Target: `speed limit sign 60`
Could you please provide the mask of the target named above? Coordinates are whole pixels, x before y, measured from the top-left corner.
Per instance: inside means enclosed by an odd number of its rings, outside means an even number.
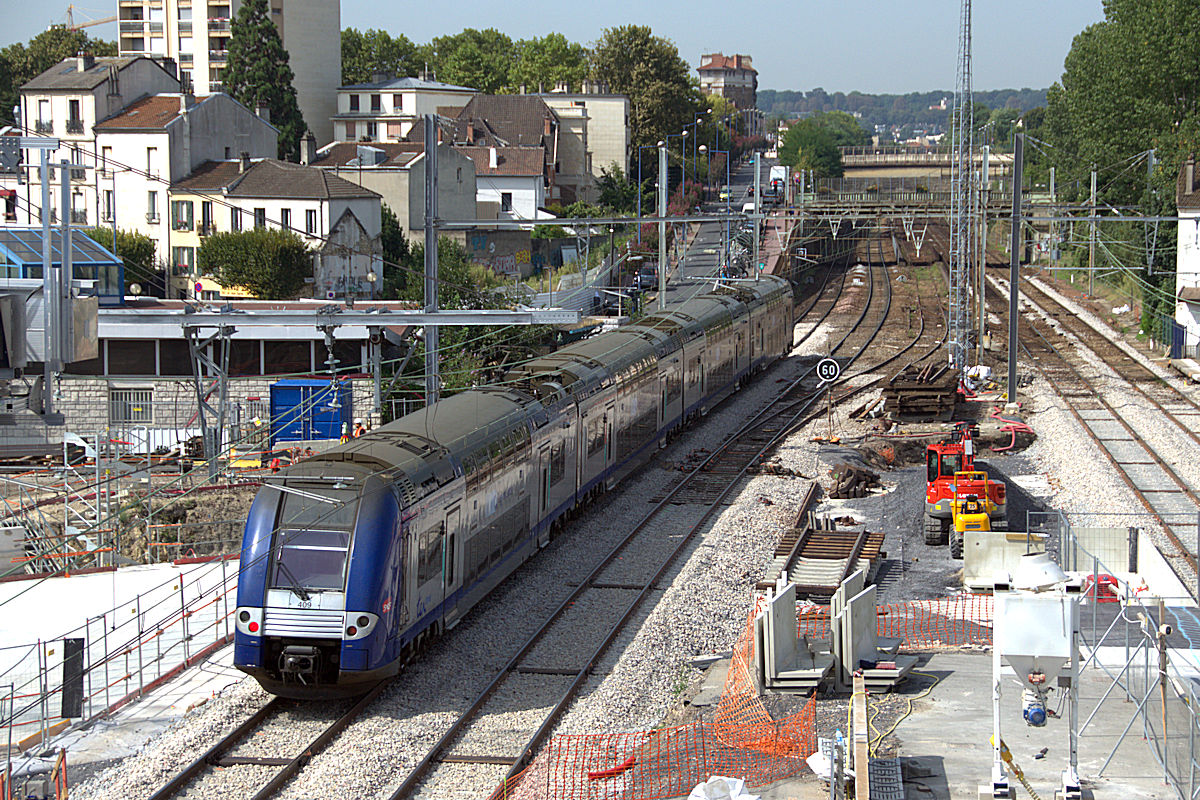
[[[824,358],[816,365],[816,376],[823,382],[831,382],[836,380],[840,376],[841,368],[838,362],[832,358]]]

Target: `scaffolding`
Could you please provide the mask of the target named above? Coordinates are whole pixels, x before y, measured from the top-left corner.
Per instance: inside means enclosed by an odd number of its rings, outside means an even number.
[[[969,301],[968,294],[972,267],[977,261],[976,255],[978,240],[975,221],[978,217],[978,197],[974,189],[972,68],[971,63],[971,0],[962,0],[955,95],[951,131],[952,154],[951,161],[950,256],[948,342],[950,365],[965,369],[969,345]]]

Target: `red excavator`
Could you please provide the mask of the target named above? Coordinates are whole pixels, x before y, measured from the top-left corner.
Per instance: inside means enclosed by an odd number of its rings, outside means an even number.
[[[1002,481],[990,480],[974,468],[975,446],[973,436],[977,435],[977,429],[970,423],[957,423],[949,439],[929,445],[926,452],[927,484],[924,524],[926,544],[933,545],[949,544],[953,558],[962,558],[962,536],[954,530],[954,499],[969,496],[985,499],[991,530],[1007,530],[1006,486]],[[978,473],[973,475],[955,475],[965,473]]]

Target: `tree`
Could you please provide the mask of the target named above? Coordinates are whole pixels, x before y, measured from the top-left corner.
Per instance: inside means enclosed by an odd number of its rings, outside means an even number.
[[[232,23],[228,49],[228,63],[221,77],[225,91],[252,111],[259,105],[266,105],[270,112],[271,123],[279,130],[278,154],[281,159],[298,160],[300,140],[307,128],[298,106],[288,54],[283,47],[278,30],[270,18],[267,0],[246,0]]]
[[[78,230],[121,258],[124,268],[124,288],[127,293],[131,284],[136,282],[145,286],[149,283],[157,281],[159,277],[155,262],[155,243],[153,239],[139,232],[101,227],[92,227]]]
[[[200,247],[197,259],[200,272],[212,275],[225,287],[241,286],[259,299],[288,299],[296,296],[304,285],[304,279],[312,275],[312,255],[298,235],[279,229],[255,228],[247,231],[218,233],[205,239]]]
[[[371,29],[361,32],[353,28],[342,29],[341,38],[342,62],[342,84],[368,83],[376,73],[383,73],[398,77],[412,77],[420,74],[421,60],[418,47],[402,33],[394,37],[386,31]]]
[[[836,147],[852,147],[867,146],[871,144],[871,136],[853,115],[844,111],[833,110],[810,118],[830,133]]]
[[[433,38],[431,49],[437,54],[434,60],[439,80],[476,89],[485,94],[493,94],[510,85],[509,74],[513,64],[514,46],[510,37],[492,28],[483,31],[467,28],[458,34]]]
[[[841,157],[831,131],[812,117],[792,123],[785,136],[779,151],[779,160],[781,164],[814,171],[817,178],[841,177],[843,171]]]
[[[591,73],[594,79],[607,85],[612,92],[624,94],[630,98],[630,123],[633,152],[641,145],[653,144],[671,134],[680,133],[684,125],[691,124],[703,105],[697,82],[690,77],[690,67],[680,56],[675,45],[667,39],[654,36],[649,26],[629,25],[606,29],[592,51]]]
[[[629,180],[621,166],[615,162],[606,167],[601,167],[601,175],[597,182],[597,187],[599,191],[599,202],[601,206],[618,214],[636,211],[637,206],[638,186]]]
[[[515,48],[515,61],[510,72],[508,90],[517,91],[524,85],[529,91],[549,91],[559,82],[565,82],[571,90],[578,90],[588,73],[588,53],[581,44],[571,42],[560,33],[550,33],[543,37],[517,41]]]
[[[20,86],[65,59],[72,57],[81,52],[89,52],[96,56],[117,56],[117,47],[115,43],[92,39],[83,31],[71,30],[58,26],[43,32],[32,38],[27,45],[16,43],[0,50],[0,121],[12,121],[12,109],[18,103]]]

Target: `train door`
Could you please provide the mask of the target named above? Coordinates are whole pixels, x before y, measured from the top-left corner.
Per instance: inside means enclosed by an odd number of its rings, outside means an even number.
[[[546,520],[550,510],[550,442],[546,441],[539,447],[537,462],[537,473],[538,497],[535,505],[537,517],[537,521],[539,525]],[[549,543],[549,525],[539,532],[539,547]]]
[[[616,429],[615,424],[616,418],[615,403],[609,403],[606,407],[603,419],[605,435],[605,467],[608,468],[612,466],[614,462],[615,450],[615,440],[614,433]]]
[[[460,507],[457,502],[445,510],[444,529],[443,576],[444,598],[450,599],[461,585],[463,568],[459,553],[462,537],[460,529]],[[445,622],[447,629],[457,623],[460,613],[456,603],[447,608],[445,615]]]

